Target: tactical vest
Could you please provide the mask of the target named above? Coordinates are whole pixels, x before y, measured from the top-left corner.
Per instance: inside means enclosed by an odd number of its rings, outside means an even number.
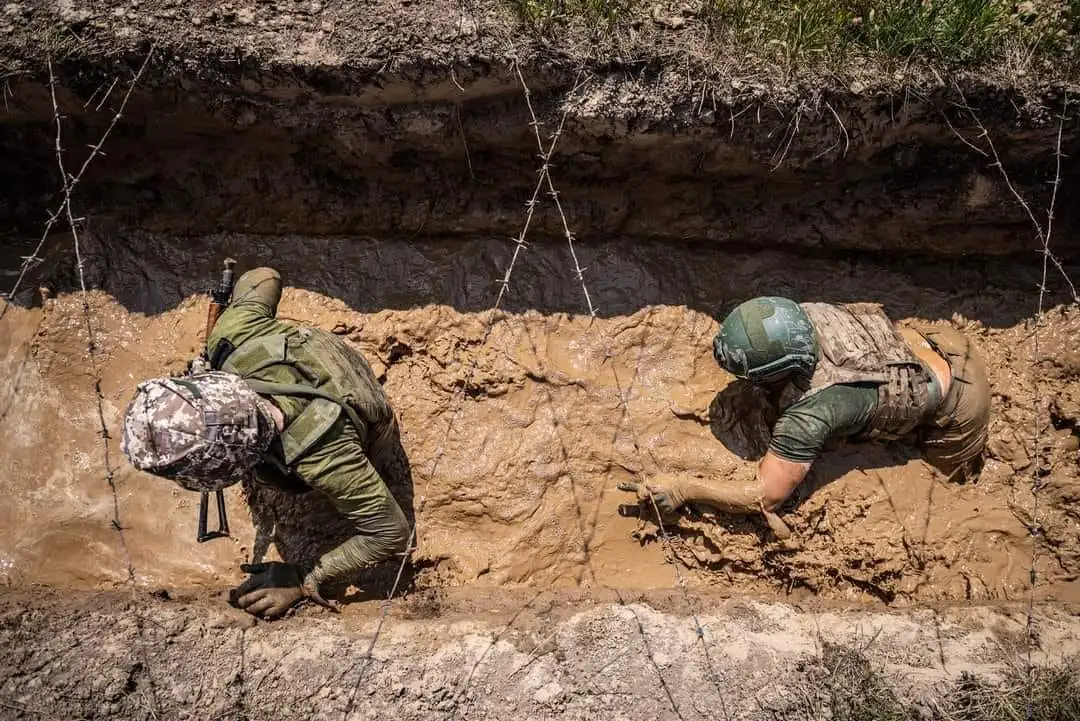
[[[894,327],[879,305],[866,303],[839,305],[820,303],[801,303],[814,326],[819,349],[817,364],[808,384],[796,400],[808,397],[833,385],[848,383],[875,383],[878,390],[877,406],[865,429],[859,436],[859,440],[895,440],[909,433],[928,419],[934,411],[928,385],[930,380],[929,372]]]
[[[355,427],[365,448],[372,431],[390,422],[394,416],[389,400],[366,359],[336,335],[319,329],[297,328],[283,334],[253,338],[232,350],[223,358],[214,358],[222,370],[243,377],[252,389],[261,394],[310,398],[310,402],[299,415],[287,423],[261,467],[256,470],[261,480],[286,491],[303,492],[309,489],[292,469],[331,428],[344,412]],[[304,380],[296,385],[259,381],[258,373],[276,365],[287,365]]]

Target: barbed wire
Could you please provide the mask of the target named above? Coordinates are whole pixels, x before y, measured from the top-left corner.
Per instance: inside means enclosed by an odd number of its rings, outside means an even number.
[[[478,369],[478,364],[474,356],[466,375],[453,397],[450,417],[441,443],[436,452],[425,481],[425,490],[421,495],[415,516],[417,520],[410,530],[406,549],[403,553],[390,591],[382,604],[376,626],[363,658],[363,662],[342,718],[347,719],[355,703],[355,699],[388,615],[391,602],[398,590],[411,554],[416,548],[417,529],[420,517],[426,505],[428,487],[446,453],[446,449],[462,408],[462,402]],[[503,275],[497,282],[499,288],[492,306],[488,310],[480,345],[486,345],[494,328],[498,313],[509,289],[513,272],[521,253],[528,245],[527,237],[534,218],[541,191],[548,176],[551,158],[556,148],[560,133],[556,133],[547,147],[540,155],[543,159],[533,191],[525,206],[525,218],[522,229],[517,236],[510,239],[514,244],[514,251]],[[568,106],[560,122],[560,130],[565,120]],[[516,60],[514,66],[517,71]]]
[[[695,641],[700,647],[706,671],[718,697],[723,698],[724,693],[720,686],[715,667],[705,636],[705,631],[681,570],[679,562],[673,546],[673,537],[664,523],[662,514],[653,495],[650,491],[647,495],[659,533],[664,552],[665,561],[672,566],[675,586],[680,592],[687,609],[694,623]],[[631,389],[640,373],[641,352],[635,360],[634,374],[624,390],[614,364],[612,364],[612,371],[620,401],[621,412],[619,423],[620,427],[626,421],[632,429],[633,425],[629,404]],[[634,450],[640,461],[644,453],[635,435],[631,440]],[[656,458],[648,451],[649,456],[654,467],[659,466]],[[692,330],[691,337],[695,334]]]
[[[552,178],[548,161],[550,157],[543,155],[543,145],[539,130],[540,124],[531,101],[531,94],[520,68],[516,66],[517,76],[525,97],[531,120],[530,125],[534,130],[537,146],[544,164],[544,172],[550,195],[560,220],[573,266],[574,276],[580,284],[590,318],[595,319],[597,315],[574,244],[575,237],[571,230]],[[700,642],[714,685],[719,689],[705,638],[704,630],[691,598],[671,545],[671,538],[664,525],[654,497],[650,493],[649,498],[654,510],[665,548],[665,560],[673,566],[676,587],[680,590],[694,622],[696,641]],[[657,673],[664,691],[676,715],[682,718],[682,714],[652,654],[651,647],[636,612],[626,604],[620,592],[616,588],[616,594],[621,604],[633,613],[647,653]],[[628,399],[623,391],[615,364],[610,364],[623,412],[622,418],[629,418]],[[552,138],[557,138],[563,131],[566,115],[565,111]],[[574,92],[589,81],[581,81],[580,69],[575,83]],[[635,451],[640,457],[641,449],[635,438],[634,445]],[[605,357],[609,359],[613,355],[610,347],[605,350]],[[636,378],[640,362],[640,353],[635,368]]]
[[[519,63],[515,62],[514,68],[522,89],[531,120],[530,125],[533,129],[541,163],[541,181],[545,181],[559,217],[573,263],[575,277],[580,282],[590,317],[595,318],[596,314],[584,277],[584,270],[581,266],[574,245],[574,236],[569,227],[561,202],[550,173],[550,162],[551,150],[545,153],[539,129],[541,124],[538,120],[531,99],[531,92],[521,72]],[[563,132],[567,112],[563,111],[559,123],[551,138],[552,149]],[[589,79],[582,81],[583,69],[579,69],[574,85],[568,96],[573,96],[582,87],[588,83]]]
[[[1039,222],[1029,204],[1015,186],[1005,168],[992,138],[976,112],[971,106],[959,85],[954,80],[954,87],[961,99],[959,106],[967,112],[980,132],[978,137],[985,140],[993,161],[990,166],[997,169],[1008,190],[1024,211],[1034,228],[1041,247],[1040,252],[1043,256],[1044,267],[1048,263],[1053,264],[1066,283],[1074,303],[1080,304],[1080,297],[1072,280],[1058,257],[1049,248],[1049,233],[1052,229],[1053,212],[1054,208],[1052,203],[1048,210],[1048,222],[1046,228]],[[1065,110],[1059,127],[1057,153],[1057,176],[1054,183],[1051,203],[1056,202],[1057,189],[1060,182],[1061,134]],[[1040,308],[1044,293],[1047,279],[1045,273],[1040,288]],[[1068,106],[1068,93],[1064,97],[1064,108]],[[956,133],[967,145],[972,145]]]
[[[130,590],[142,659],[151,693],[152,706],[150,711],[155,717],[159,707],[156,688],[150,668],[145,636],[145,623],[135,604],[137,597],[137,574],[121,518],[118,493],[115,483],[116,469],[111,458],[110,447],[111,437],[105,415],[105,398],[102,389],[102,376],[98,353],[100,349],[97,343],[86,283],[77,224],[85,219],[76,218],[72,208],[72,199],[75,186],[95,156],[101,153],[101,147],[121,116],[126,104],[153,54],[152,46],[129,87],[119,108],[99,141],[91,147],[91,152],[76,176],[69,175],[65,169],[62,136],[63,118],[56,95],[56,81],[51,56],[47,56],[50,96],[56,129],[54,148],[56,160],[63,186],[61,206],[50,216],[41,243],[58,218],[63,217],[67,220],[72,238],[80,291],[80,303],[87,334],[87,352],[94,393],[98,426],[96,433],[101,439],[103,466],[112,501],[111,527],[116,531],[126,565],[127,582]],[[24,262],[24,269],[16,283],[16,290],[29,266]],[[34,254],[40,251],[41,242]]]
[[[103,155],[101,148],[122,116],[132,92],[140,79],[156,49],[156,45],[152,44],[148,52],[127,90],[116,113],[97,142],[89,147],[91,151],[80,167],[77,173],[72,176],[67,175],[61,167],[63,193],[59,206],[48,216],[41,236],[35,248],[29,256],[23,256],[19,274],[11,290],[5,295],[6,301],[0,309],[0,319],[3,318],[30,269],[44,260],[40,254],[51,230],[58,221],[66,217],[70,220],[71,215],[70,204],[71,196],[90,164],[99,155]],[[48,61],[54,116],[58,115],[55,94],[51,56]],[[56,142],[60,143],[59,130]]]
[[[1034,689],[1035,681],[1034,650],[1036,644],[1035,599],[1037,583],[1037,567],[1041,534],[1038,518],[1039,508],[1039,495],[1042,488],[1042,442],[1043,426],[1041,413],[1040,332],[1043,322],[1049,269],[1052,264],[1062,276],[1071,294],[1073,303],[1080,304],[1080,298],[1071,279],[1060,261],[1050,248],[1057,197],[1062,178],[1061,170],[1063,127],[1068,113],[1069,97],[1065,91],[1057,129],[1055,151],[1055,174],[1052,183],[1045,228],[1037,219],[1029,204],[1014,186],[990,134],[956,82],[954,86],[961,99],[959,106],[965,110],[979,130],[979,138],[985,140],[989,153],[981,153],[993,160],[991,167],[996,168],[1010,193],[1022,208],[1033,225],[1041,247],[1039,251],[1042,256],[1041,278],[1038,288],[1038,298],[1032,335],[1033,352],[1032,363],[1033,395],[1032,470],[1030,488],[1032,496],[1030,518],[1028,525],[1031,547],[1026,618],[1026,678],[1027,684],[1026,721],[1034,721]]]
[[[1034,721],[1034,694],[1035,674],[1033,655],[1036,638],[1034,611],[1039,543],[1041,536],[1038,519],[1039,505],[1039,493],[1041,489],[1042,440],[1040,370],[1040,354],[1039,331],[1042,324],[1048,272],[1052,256],[1049,246],[1052,235],[1054,214],[1059,186],[1061,181],[1062,135],[1064,122],[1068,109],[1068,96],[1066,92],[1059,122],[1055,154],[1055,177],[1052,185],[1051,198],[1047,211],[1047,221],[1045,233],[1039,233],[1042,244],[1043,264],[1033,336],[1033,354],[1034,398],[1032,454],[1033,458],[1031,486],[1032,508],[1029,534],[1031,538],[1031,559],[1026,631],[1027,639],[1027,681],[1029,685],[1026,712],[1027,721]],[[1061,265],[1053,258],[1055,263],[1066,279],[1076,302],[1076,291]],[[998,160],[998,167],[1008,183],[1007,174]]]

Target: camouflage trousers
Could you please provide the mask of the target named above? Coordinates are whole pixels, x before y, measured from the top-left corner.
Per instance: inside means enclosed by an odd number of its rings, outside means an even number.
[[[325,493],[299,489],[288,491],[260,482],[253,476],[244,480],[244,491],[256,530],[256,546],[252,557],[260,560],[272,541],[282,559],[306,569],[313,567],[320,557],[356,535],[358,526],[340,513]],[[360,491],[358,499],[361,513],[370,519],[363,525],[369,534],[394,527],[395,502],[403,514],[410,530],[415,524],[411,468],[400,438],[400,428],[395,418],[388,423],[367,427],[363,443],[365,455],[381,479],[373,475]]]

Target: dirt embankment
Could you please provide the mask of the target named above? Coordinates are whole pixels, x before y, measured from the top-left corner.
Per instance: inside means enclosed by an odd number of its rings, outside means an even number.
[[[319,719],[369,719],[389,715],[402,719],[599,718],[805,720],[823,718],[831,679],[852,670],[841,667],[848,653],[888,684],[876,687],[878,696],[891,690],[925,710],[948,705],[960,676],[993,681],[1025,648],[1025,620],[1023,612],[978,608],[891,614],[829,610],[809,612],[781,604],[711,600],[695,624],[674,598],[606,593],[589,602],[548,590],[514,595],[425,596],[398,607],[382,627],[372,648],[377,619],[353,605],[342,617],[303,613],[286,624],[256,625],[240,611],[209,607],[184,596],[132,602],[126,594],[61,599],[7,595],[0,605],[0,644],[5,662],[0,668],[0,718],[190,719],[227,718],[259,720],[292,717]],[[1075,619],[1050,609],[1041,618],[1039,664],[1073,656],[1080,648]]]
[[[78,212],[98,222],[175,234],[219,232],[338,234],[412,238],[516,236],[522,228],[522,206],[534,192],[539,149],[514,61],[531,90],[543,147],[563,119],[551,172],[575,231],[584,239],[665,240],[742,248],[865,249],[955,255],[1033,251],[1030,222],[1001,181],[979,119],[1018,188],[1040,213],[1055,166],[1053,149],[1068,82],[1023,89],[1000,85],[984,75],[950,79],[889,75],[855,89],[827,78],[810,88],[791,81],[756,82],[695,59],[665,61],[644,34],[624,53],[551,45],[515,34],[500,4],[414,3],[342,8],[303,3],[235,7],[151,0],[142,3],[9,5],[0,44],[11,56],[0,148],[11,161],[0,170],[0,181],[15,190],[0,208],[0,221],[35,235],[58,189],[52,112],[43,53],[53,51],[69,166],[77,166],[115,114],[128,81],[155,43],[153,55],[108,147],[109,162],[95,162],[78,191]],[[1075,113],[1065,112],[1061,198],[1073,197],[1078,189],[1080,127]],[[1056,245],[1064,252],[1077,244],[1075,203],[1059,204]],[[542,205],[532,226],[533,236],[562,237],[562,221]]]

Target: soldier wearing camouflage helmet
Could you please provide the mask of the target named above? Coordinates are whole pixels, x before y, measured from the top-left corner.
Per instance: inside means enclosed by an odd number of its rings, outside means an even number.
[[[282,287],[280,275],[271,268],[257,268],[238,278],[230,305],[221,313],[206,343],[211,370],[179,378],[159,378],[140,383],[124,418],[122,449],[135,468],[173,480],[190,491],[215,491],[252,472],[255,481],[289,492],[321,491],[356,528],[356,535],[321,556],[311,569],[287,563],[263,563],[240,566],[250,577],[231,593],[234,603],[250,613],[269,618],[279,617],[304,598],[326,605],[319,588],[326,581],[347,577],[364,567],[406,552],[410,535],[409,521],[384,481],[411,488],[410,467],[401,447],[398,425],[386,395],[364,357],[334,334],[281,322],[276,317]]]
[[[892,323],[877,304],[798,303],[783,297],[758,297],[738,305],[724,320],[714,339],[713,353],[720,366],[740,379],[770,390],[780,408],[764,458],[741,479],[706,480],[680,475],[664,475],[644,484],[622,484],[621,489],[635,492],[643,503],[651,497],[663,512],[673,513],[686,502],[700,502],[727,512],[763,515],[776,534],[785,538],[790,532],[775,511],[805,478],[812,464],[833,440],[913,442],[929,462],[952,480],[962,481],[977,475],[987,438],[990,394],[984,363],[969,340],[951,327],[920,323],[901,328]]]

